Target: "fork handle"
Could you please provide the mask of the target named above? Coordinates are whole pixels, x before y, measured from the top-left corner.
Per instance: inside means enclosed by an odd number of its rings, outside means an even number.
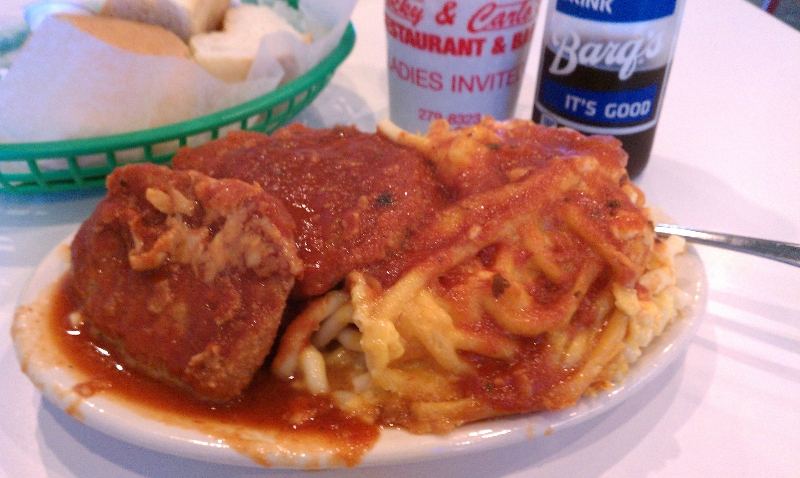
[[[655,228],[656,233],[661,236],[674,235],[682,237],[691,242],[706,245],[718,247],[739,252],[751,254],[800,267],[800,245],[791,243],[741,236],[703,231],[666,224],[658,224]]]

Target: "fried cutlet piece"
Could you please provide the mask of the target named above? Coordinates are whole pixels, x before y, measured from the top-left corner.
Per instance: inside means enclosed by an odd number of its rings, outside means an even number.
[[[156,378],[182,386],[201,399],[220,402],[234,398],[247,386],[271,349],[289,293],[302,267],[294,244],[293,221],[281,203],[257,186],[233,179],[217,180],[193,171],[174,172],[165,166],[138,164],[118,168],[107,179],[108,193],[77,233],[71,247],[74,293],[78,300],[78,314],[87,329],[115,351],[123,364],[140,370]]]
[[[352,126],[317,130],[293,123],[268,136],[250,132],[234,132],[222,139],[194,148],[182,148],[172,161],[177,170],[193,169],[217,178],[232,177],[261,185],[264,190],[281,198],[297,224],[297,244],[304,267],[303,278],[297,283],[295,295],[307,297],[322,294],[341,281],[349,271],[383,259],[390,252],[399,248],[403,240],[445,200],[443,186],[434,178],[431,166],[417,151],[395,144],[378,134],[360,132]]]

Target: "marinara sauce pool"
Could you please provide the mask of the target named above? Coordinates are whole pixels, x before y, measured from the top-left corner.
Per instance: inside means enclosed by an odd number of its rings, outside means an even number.
[[[380,432],[378,427],[340,411],[328,397],[297,390],[289,382],[274,377],[265,366],[257,373],[252,383],[238,399],[224,405],[212,404],[195,399],[182,390],[168,386],[121,365],[102,343],[81,327],[74,328],[69,316],[76,307],[71,293],[72,284],[67,273],[54,290],[48,322],[53,344],[70,364],[83,376],[88,378],[75,386],[75,391],[86,399],[99,393],[135,410],[146,418],[208,434],[263,465],[270,467],[269,446],[252,438],[253,432],[268,434],[282,444],[275,450],[286,450],[297,444],[301,455],[304,446],[313,446],[331,453],[333,465],[353,466],[358,464],[363,456],[376,442]],[[311,463],[310,467],[323,465]],[[67,410],[72,415],[76,410]]]

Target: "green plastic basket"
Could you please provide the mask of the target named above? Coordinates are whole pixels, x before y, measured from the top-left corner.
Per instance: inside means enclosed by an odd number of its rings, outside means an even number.
[[[60,192],[102,187],[105,183],[105,177],[118,165],[139,162],[168,163],[178,148],[188,145],[196,145],[223,136],[228,130],[241,129],[270,133],[291,120],[313,101],[330,80],[335,70],[350,53],[355,43],[355,33],[353,26],[349,24],[338,46],[318,64],[303,75],[267,94],[237,106],[198,118],[166,126],[141,131],[91,138],[49,142],[0,144],[0,193],[22,194]]]

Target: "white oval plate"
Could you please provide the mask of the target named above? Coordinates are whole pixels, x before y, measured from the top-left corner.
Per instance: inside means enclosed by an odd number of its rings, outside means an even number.
[[[633,365],[625,382],[616,388],[591,398],[583,398],[575,407],[553,412],[542,412],[496,419],[465,425],[446,435],[413,435],[397,429],[383,430],[377,444],[364,455],[360,466],[420,461],[501,447],[548,434],[573,426],[609,410],[624,401],[681,355],[697,327],[706,305],[707,291],[705,272],[699,257],[691,246],[687,246],[687,253],[676,257],[678,286],[690,295],[690,302],[682,317],[667,328],[663,334],[652,342],[638,361]],[[258,466],[249,457],[231,448],[223,441],[191,429],[166,424],[131,407],[100,396],[80,397],[71,389],[80,380],[41,343],[42,318],[34,311],[16,314],[14,326],[14,340],[18,355],[32,381],[40,388],[47,399],[90,427],[127,442],[168,454],[222,464]],[[42,297],[68,268],[69,236],[39,264],[21,296],[20,304],[32,304]],[[317,450],[288,450],[273,438],[265,435],[265,458],[275,468],[321,468],[342,466]]]

